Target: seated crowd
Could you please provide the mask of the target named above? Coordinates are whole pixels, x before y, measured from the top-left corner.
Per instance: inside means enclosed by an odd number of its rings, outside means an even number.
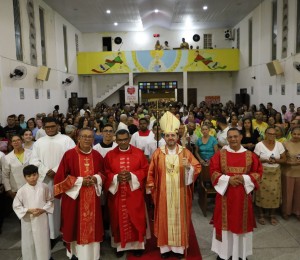
[[[254,203],[257,207],[257,221],[262,225],[267,224],[267,219],[273,225],[277,225],[276,210],[280,210],[283,219],[288,220],[293,214],[300,222],[300,108],[291,103],[288,108],[283,104],[280,111],[276,111],[271,103],[256,105],[248,107],[244,104],[234,104],[231,100],[225,104],[208,104],[203,101],[197,106],[193,105],[187,106],[179,102],[166,103],[162,102],[156,102],[133,106],[116,104],[111,106],[104,104],[98,104],[92,110],[87,103],[81,110],[69,111],[65,114],[60,112],[57,105],[52,113],[39,113],[27,120],[23,114],[18,115],[8,115],[6,127],[0,126],[0,235],[4,218],[9,210],[7,204],[11,205],[17,193],[37,170],[33,167],[23,173],[24,167],[33,164],[39,167],[39,178],[45,178],[51,180],[50,191],[56,183],[54,169],[59,164],[58,173],[63,176],[63,170],[60,162],[65,160],[64,167],[73,159],[76,153],[68,155],[67,151],[74,148],[76,144],[82,147],[87,144],[89,139],[93,140],[93,150],[99,153],[102,159],[117,146],[129,149],[126,145],[126,140],[130,141],[130,145],[140,149],[147,158],[136,159],[145,164],[150,163],[156,149],[166,145],[158,120],[167,110],[179,119],[180,123],[177,143],[189,150],[195,157],[204,169],[210,165],[210,159],[221,149],[229,145],[227,131],[233,128],[238,129],[242,136],[241,144],[246,149],[257,154],[264,170],[260,182],[260,187],[255,193]],[[44,158],[48,151],[45,147],[47,142],[51,143],[58,132],[62,136],[57,142],[64,144],[63,148],[55,148],[52,155],[54,159]],[[81,185],[88,186],[105,181],[92,177],[83,180]],[[138,233],[135,256],[140,256],[144,247]],[[132,180],[133,185],[136,177],[129,174],[137,169],[124,171],[124,180]],[[50,229],[51,246],[54,247],[59,233]],[[103,215],[104,229],[109,229],[109,218]],[[118,258],[124,252],[119,250],[120,243],[111,246],[116,248]],[[51,195],[47,199],[47,212],[53,212],[50,205]],[[60,198],[61,193],[55,193],[54,209]],[[112,162],[116,159],[111,152],[106,160]],[[161,250],[162,258],[168,258],[168,251]],[[114,187],[110,186],[106,188],[113,193],[112,189],[118,190],[118,186]],[[113,171],[114,163],[107,165],[103,165]],[[38,215],[44,212],[31,211],[31,215]],[[45,165],[45,171],[41,173],[40,164]],[[70,245],[78,250],[78,244]],[[15,210],[18,216],[22,213]],[[131,136],[126,136],[127,130]],[[117,237],[122,235],[114,233]]]

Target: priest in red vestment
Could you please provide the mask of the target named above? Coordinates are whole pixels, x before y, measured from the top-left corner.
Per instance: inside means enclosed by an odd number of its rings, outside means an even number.
[[[79,141],[77,146],[65,153],[61,161],[57,172],[54,179],[54,194],[56,198],[61,198],[61,232],[64,240],[67,244],[67,256],[74,255],[83,260],[96,260],[100,259],[100,243],[103,239],[103,228],[100,197],[105,178],[101,173],[103,172],[103,158],[98,152],[92,149],[94,134],[91,129],[84,128],[79,131]]]
[[[164,132],[165,136],[166,145],[158,148],[153,154],[149,169],[146,188],[152,191],[151,192],[155,207],[154,218],[154,234],[157,238],[157,244],[160,248],[161,258],[168,258],[172,252],[178,257],[183,257],[184,253],[189,246],[189,234],[191,219],[191,214],[193,190],[193,183],[197,178],[201,168],[200,164],[190,151],[177,143],[179,137],[178,132],[180,124],[179,120],[170,112],[166,112],[160,121],[161,128]]]
[[[262,166],[258,157],[252,152],[247,150],[241,146],[242,135],[240,134],[239,130],[235,128],[231,128],[227,133],[227,138],[229,145],[225,146],[212,157],[210,161],[210,171],[212,183],[217,191],[214,214],[212,220],[214,226],[212,243],[212,250],[218,254],[217,259],[228,259],[232,256],[232,260],[246,259],[247,256],[252,254],[252,240],[253,230],[256,226],[253,208],[251,192],[259,187],[259,181],[262,175]]]
[[[116,253],[117,257],[121,257],[125,250],[133,250],[134,255],[139,256],[142,254],[145,247],[144,243],[146,232],[146,208],[144,199],[145,181],[148,170],[148,162],[143,151],[129,144],[130,140],[129,131],[122,129],[116,132],[117,147],[107,153],[104,160],[106,180],[104,188],[107,190],[108,204],[110,215],[112,238],[112,247],[116,248]]]

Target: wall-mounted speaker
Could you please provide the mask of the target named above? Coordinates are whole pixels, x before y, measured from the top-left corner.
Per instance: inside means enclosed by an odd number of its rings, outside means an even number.
[[[198,34],[194,34],[193,36],[193,40],[194,42],[198,42],[200,40],[200,36]]]
[[[228,29],[224,31],[224,36],[226,40],[234,40],[235,34],[235,29]]]
[[[278,60],[274,60],[271,62],[267,63],[267,66],[270,76],[283,74],[284,73],[281,65],[279,61]]]
[[[118,45],[122,43],[122,38],[121,37],[117,37],[114,39],[114,43]]]
[[[50,73],[50,71],[51,69],[45,66],[41,66],[40,68],[39,66],[39,70],[36,78],[39,80],[46,81],[48,81]]]

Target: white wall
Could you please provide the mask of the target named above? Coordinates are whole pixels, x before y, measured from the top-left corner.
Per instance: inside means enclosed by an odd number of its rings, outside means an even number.
[[[297,9],[296,0],[292,0],[288,1],[289,7],[288,14],[288,45],[287,58],[281,60],[281,52],[282,44],[281,40],[282,34],[282,0],[278,0],[277,13],[277,23],[278,27],[277,44],[277,59],[279,60],[284,71],[284,75],[270,76],[266,64],[271,61],[271,40],[272,34],[271,30],[272,8],[271,0],[266,0],[239,23],[234,28],[240,28],[240,71],[233,76],[233,93],[239,93],[240,88],[246,88],[250,96],[250,103],[253,104],[272,102],[275,109],[280,110],[281,105],[287,105],[293,101],[297,107],[300,105],[300,97],[296,91],[297,83],[300,83],[300,73],[293,68],[293,61],[300,61],[300,54],[295,54],[296,48],[296,11]],[[250,68],[248,65],[248,20],[252,17],[253,25],[253,64]],[[281,95],[281,85],[285,84],[286,95]],[[269,96],[269,85],[273,85],[273,93]],[[254,92],[251,96],[251,86],[254,86]],[[253,79],[254,75],[257,79]]]
[[[14,31],[13,1],[1,1],[0,16],[0,114],[0,123],[6,126],[6,117],[13,113],[17,114],[24,113],[27,119],[39,112],[52,112],[56,104],[60,105],[61,112],[66,112],[68,105],[67,101],[71,92],[78,92],[82,91],[84,83],[78,80],[77,71],[77,65],[75,43],[75,32],[79,38],[79,47],[82,47],[81,33],[73,26],[49,7],[42,0],[35,0],[34,4],[37,45],[37,55],[38,65],[37,67],[30,65],[29,48],[29,29],[27,11],[26,5],[27,1],[20,1],[22,30],[22,41],[24,58],[22,62],[16,60],[15,40]],[[39,5],[44,9],[45,17],[46,44],[47,54],[47,65],[51,70],[49,80],[44,82],[35,80],[38,72],[38,66],[42,64],[41,54],[39,16]],[[69,71],[66,72],[64,66],[63,43],[63,25],[67,25],[68,49]],[[27,67],[27,76],[21,80],[10,79],[9,74],[19,65]],[[68,86],[63,86],[62,82],[70,75],[74,76],[74,82]],[[19,91],[20,88],[24,88],[25,99],[20,100]],[[39,99],[35,99],[35,89],[39,89]],[[51,98],[47,100],[47,89],[50,89]],[[65,90],[67,90],[67,98],[65,98]]]
[[[47,56],[47,66],[51,68],[49,81],[41,83],[34,80],[39,68],[30,65],[28,32],[29,32],[26,1],[21,1],[22,39],[24,55],[24,62],[16,61],[13,12],[12,1],[1,0],[0,18],[0,123],[5,124],[7,115],[24,113],[27,119],[39,112],[51,112],[56,104],[60,105],[62,113],[67,110],[67,100],[65,96],[65,89],[69,98],[71,92],[77,92],[79,97],[86,97],[91,104],[95,95],[101,95],[106,89],[111,87],[118,75],[104,75],[97,79],[96,90],[93,92],[93,81],[91,77],[76,76],[77,71],[75,43],[75,32],[79,37],[79,45],[80,51],[102,51],[102,35],[114,38],[118,36],[123,39],[123,46],[113,44],[113,50],[142,50],[153,49],[157,38],[152,37],[154,33],[159,33],[161,44],[167,39],[171,47],[178,47],[183,37],[195,47],[203,48],[203,33],[209,33],[213,34],[213,46],[217,48],[230,48],[236,46],[236,41],[229,41],[224,39],[224,28],[212,30],[186,31],[171,31],[161,28],[151,28],[144,32],[95,33],[82,34],[73,26],[41,0],[34,0],[37,43],[38,65],[41,66],[41,55],[39,17],[38,7],[41,6],[45,12]],[[282,0],[278,0],[278,31],[277,56],[284,70],[284,75],[280,75],[271,77],[265,64],[271,61],[271,19],[272,15],[271,0],[266,0],[234,27],[240,29],[240,71],[236,73],[188,73],[188,86],[192,88],[198,88],[198,103],[207,95],[220,95],[222,103],[234,98],[235,93],[239,93],[240,88],[246,88],[249,94],[253,85],[254,91],[250,102],[255,104],[273,102],[275,108],[279,109],[282,104],[288,104],[292,102],[299,106],[300,96],[296,96],[296,86],[300,81],[300,73],[294,69],[292,65],[294,61],[300,61],[300,54],[296,54],[296,0],[288,1],[289,5],[288,54],[287,58],[281,60],[281,42]],[[133,82],[144,81],[153,81],[166,80],[175,78],[179,83],[179,87],[182,87],[182,73],[158,74],[149,73],[136,76]],[[253,65],[248,67],[248,21],[251,17],[253,22]],[[9,74],[18,65],[26,66],[27,70],[27,75],[23,80],[17,81],[9,78]],[[65,72],[63,49],[63,25],[67,25],[69,71]],[[119,103],[119,94],[115,93],[104,101],[109,104]],[[63,86],[62,82],[67,76],[74,76],[74,82],[68,86]],[[201,40],[197,43],[192,42],[192,36],[196,33],[201,36]],[[19,94],[20,87],[25,89],[25,99],[20,101]],[[34,89],[39,89],[40,98],[35,100]],[[281,84],[285,84],[286,95],[281,95]],[[273,95],[269,96],[269,85],[273,85]],[[51,99],[47,99],[47,89],[51,90]]]
[[[112,37],[112,50],[116,52],[119,48],[124,51],[137,50],[149,50],[154,49],[155,44],[157,39],[161,41],[159,42],[163,45],[166,40],[169,42],[169,46],[174,47],[179,47],[181,42],[181,38],[185,38],[187,42],[195,48],[196,48],[197,44],[200,48],[203,48],[203,34],[207,33],[212,34],[212,44],[214,48],[231,48],[231,41],[225,40],[224,33],[224,29],[217,29],[190,31],[170,31],[163,28],[157,27],[152,27],[146,31],[136,32],[117,32],[95,33],[83,33],[83,51],[88,52],[102,51],[102,37]],[[123,45],[116,45],[113,40],[117,37],[121,37],[123,41]],[[194,42],[192,38],[194,34],[199,34],[201,38],[199,42]],[[160,34],[160,38],[154,38],[152,34]]]

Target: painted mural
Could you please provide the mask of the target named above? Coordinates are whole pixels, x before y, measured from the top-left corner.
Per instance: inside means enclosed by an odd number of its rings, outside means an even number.
[[[230,71],[235,71],[239,70],[239,49],[206,49],[204,50],[161,50],[139,51],[128,51],[106,52],[82,52],[77,55],[78,74],[100,74],[131,73],[149,73],[172,72],[195,72]]]

